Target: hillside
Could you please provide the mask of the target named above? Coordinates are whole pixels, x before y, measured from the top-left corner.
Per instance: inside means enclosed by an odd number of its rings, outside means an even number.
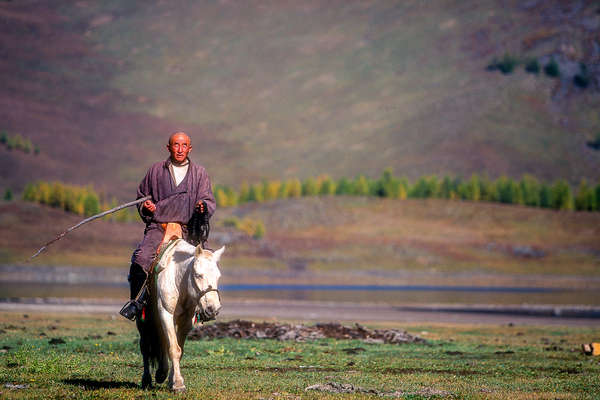
[[[473,172],[519,177],[525,172],[547,180],[565,178],[575,184],[583,177],[596,181],[600,178],[600,153],[585,145],[600,131],[598,77],[600,18],[597,4],[591,1],[441,0],[434,3],[418,1],[256,1],[239,3],[226,1],[140,2],[44,2],[32,0],[0,3],[1,78],[0,101],[1,129],[27,137],[41,149],[37,156],[0,147],[0,186],[20,190],[28,180],[55,179],[81,184],[93,183],[101,190],[128,199],[149,163],[166,156],[163,145],[168,132],[183,129],[191,132],[195,146],[192,158],[205,164],[216,183],[236,184],[268,178],[306,177],[326,173],[338,177],[364,173],[376,177],[386,166],[410,178],[432,173],[469,175]],[[507,53],[523,57],[556,57],[564,67],[586,63],[592,74],[590,87],[584,90],[573,86],[566,68],[561,79],[527,73],[520,67],[509,76],[485,70],[492,59]]]
[[[308,280],[321,279],[338,282],[355,282],[386,284],[471,284],[544,285],[566,287],[597,287],[600,264],[600,213],[562,212],[517,206],[437,200],[398,200],[352,197],[317,197],[246,205],[220,209],[213,219],[209,247],[225,245],[227,249],[221,265],[228,278],[245,282],[278,281],[298,283]],[[111,266],[126,272],[132,250],[141,238],[144,224],[96,221],[71,233],[33,261],[33,265]],[[0,204],[0,264],[20,263],[63,229],[75,224],[80,218],[58,210],[34,204],[13,202]],[[264,222],[267,234],[258,241],[224,223],[234,217],[240,219],[250,218]]]

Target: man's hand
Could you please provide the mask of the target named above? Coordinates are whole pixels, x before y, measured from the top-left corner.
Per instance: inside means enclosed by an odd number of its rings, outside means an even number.
[[[205,212],[206,210],[205,211],[204,201],[200,200],[197,204],[196,207],[196,211],[201,214]]]
[[[156,210],[156,206],[151,200],[147,200],[143,203],[143,207],[149,211],[149,212],[154,213]]]

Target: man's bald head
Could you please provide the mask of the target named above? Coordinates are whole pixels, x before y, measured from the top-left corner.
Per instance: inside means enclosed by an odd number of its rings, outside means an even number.
[[[169,141],[167,145],[167,148],[171,156],[171,161],[176,164],[181,164],[185,162],[188,156],[188,153],[192,150],[191,139],[186,133],[182,132],[176,132],[169,137]]]
[[[180,137],[185,139],[187,140],[189,145],[191,145],[191,139],[186,133],[181,131],[182,132],[176,132],[170,135],[169,137],[168,144],[171,145],[173,141],[174,141],[176,137]]]

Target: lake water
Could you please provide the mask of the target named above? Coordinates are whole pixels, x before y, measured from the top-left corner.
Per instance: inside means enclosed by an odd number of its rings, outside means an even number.
[[[475,304],[574,304],[600,306],[600,295],[597,290],[588,290],[561,288],[511,287],[459,286],[437,286],[415,285],[410,286],[362,285],[282,285],[278,284],[248,285],[238,284],[236,285],[223,285],[219,288],[225,302],[227,298],[238,299],[297,300],[384,303],[395,305],[416,303]],[[127,283],[84,284],[21,282],[0,282],[0,298],[31,298],[35,297],[46,298],[103,298],[123,300],[128,299],[129,291]]]

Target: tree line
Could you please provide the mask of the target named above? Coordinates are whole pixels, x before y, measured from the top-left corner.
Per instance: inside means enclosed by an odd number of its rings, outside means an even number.
[[[473,174],[469,179],[446,176],[440,178],[434,175],[420,177],[413,183],[406,178],[394,176],[392,170],[387,168],[377,180],[360,175],[352,179],[343,177],[337,180],[325,175],[303,179],[294,178],[287,180],[265,180],[253,184],[243,183],[238,190],[226,185],[215,185],[213,190],[218,207],[227,207],[252,202],[260,203],[277,199],[296,198],[314,196],[367,196],[398,199],[418,198],[435,198],[455,200],[482,201],[537,207],[559,210],[600,211],[600,183],[593,185],[583,179],[575,190],[564,180],[557,180],[552,183],[544,183],[529,175],[524,175],[519,181],[503,176],[493,180],[484,175]],[[59,182],[39,181],[25,185],[22,197],[25,201],[41,203],[83,216],[91,216],[119,205],[117,199],[98,194],[91,185],[85,186],[72,185]],[[123,221],[138,220],[136,208],[129,208],[105,217],[112,220]]]
[[[525,174],[519,181],[503,176],[493,180],[484,175],[474,174],[468,179],[447,176],[441,177],[434,175],[419,177],[413,184],[407,178],[394,176],[392,170],[387,168],[377,180],[361,175],[351,179],[345,177],[335,180],[328,176],[310,177],[303,180],[296,178],[282,181],[278,180],[266,180],[252,184],[244,182],[238,190],[226,185],[215,185],[214,190],[215,198],[219,207],[233,206],[249,202],[259,203],[275,199],[296,198],[310,196],[331,196],[335,195],[358,196],[368,196],[399,199],[414,198],[433,198],[461,200],[495,202],[561,210],[600,211],[600,182],[594,186],[583,180],[575,190],[564,180],[557,180],[552,183],[544,183],[532,176]]]
[[[15,149],[23,152],[28,154],[32,153],[36,155],[39,154],[40,150],[38,146],[33,144],[31,140],[19,134],[9,135],[7,131],[4,130],[0,132],[0,144],[5,145],[8,151]]]
[[[87,217],[112,208],[118,205],[117,199],[113,197],[109,200],[103,195],[97,193],[92,185],[84,186],[72,185],[56,181],[52,182],[39,181],[34,183],[30,183],[25,186],[22,197],[26,201],[35,202],[53,207],[62,209],[68,212]],[[105,219],[123,222],[138,219],[136,209],[125,209],[107,216],[106,215]]]

